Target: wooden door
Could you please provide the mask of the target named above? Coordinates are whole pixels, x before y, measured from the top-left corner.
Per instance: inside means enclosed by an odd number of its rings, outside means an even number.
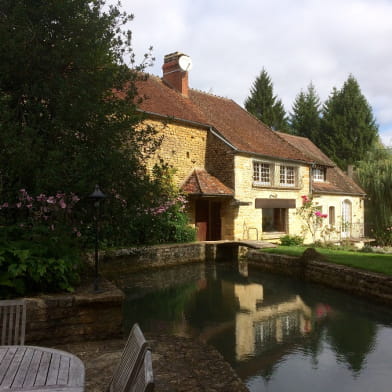
[[[208,201],[204,200],[196,200],[195,215],[195,223],[197,230],[197,240],[200,241],[206,241],[208,237],[208,223],[209,209],[209,205]]]
[[[221,202],[214,202],[210,200],[205,200],[201,199],[196,201],[195,223],[197,230],[197,240],[202,241],[221,240]]]

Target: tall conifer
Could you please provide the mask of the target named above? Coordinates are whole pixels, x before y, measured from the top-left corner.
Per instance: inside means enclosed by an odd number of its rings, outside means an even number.
[[[250,94],[244,104],[246,109],[265,124],[275,130],[288,131],[288,122],[282,101],[275,95],[274,95],[272,82],[266,70],[263,68],[259,76],[255,80],[250,91]]]
[[[320,129],[320,124],[321,106],[319,97],[315,89],[314,85],[310,83],[306,92],[301,91],[296,97],[293,106],[293,111],[290,115],[290,123],[293,133],[299,136],[307,137],[317,145]]]
[[[344,170],[348,165],[355,164],[362,159],[371,146],[375,143],[378,133],[378,129],[372,111],[372,109],[362,93],[358,83],[354,77],[350,75],[341,90],[334,89],[327,101],[325,103],[322,111],[321,130],[318,142],[319,147]]]

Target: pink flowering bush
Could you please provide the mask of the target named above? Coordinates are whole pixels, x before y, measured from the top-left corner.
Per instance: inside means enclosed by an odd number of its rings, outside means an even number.
[[[302,205],[297,209],[296,214],[302,218],[303,223],[302,228],[302,232],[304,236],[308,233],[312,235],[313,243],[316,241],[316,235],[318,230],[322,228],[324,221],[328,216],[327,214],[323,214],[320,210],[317,202],[314,202],[312,197],[304,195],[301,196],[302,200]]]
[[[60,226],[70,226],[74,219],[73,215],[75,206],[80,200],[78,196],[73,193],[67,194],[62,192],[58,192],[54,195],[48,196],[42,193],[37,196],[32,196],[24,189],[20,189],[17,200],[13,202],[7,201],[0,204],[0,211],[7,220],[13,219],[22,228],[26,230],[32,230],[38,226],[43,226],[53,231]],[[73,224],[72,231],[79,238],[81,234],[77,227]]]
[[[188,218],[185,212],[187,201],[183,195],[177,195],[177,196],[167,200],[162,201],[158,206],[153,206],[137,212],[131,230],[133,233],[133,238],[137,239],[137,243],[142,244],[172,243],[183,242],[191,242],[195,240],[195,230],[188,225]]]

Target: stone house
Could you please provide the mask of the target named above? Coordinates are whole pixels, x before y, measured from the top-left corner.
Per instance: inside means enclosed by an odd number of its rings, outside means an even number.
[[[145,97],[138,109],[146,114],[146,121],[157,129],[162,137],[162,143],[151,163],[161,158],[176,169],[174,181],[189,196],[188,210],[192,225],[197,228],[198,240],[262,240],[275,240],[286,234],[301,235],[303,223],[295,211],[302,203],[302,195],[312,195],[319,204],[321,211],[330,215],[327,224],[337,228],[334,237],[362,237],[364,220],[363,191],[309,140],[273,131],[232,100],[188,88],[188,77],[190,58],[178,52],[164,56],[163,77],[150,76],[137,84],[139,94]]]

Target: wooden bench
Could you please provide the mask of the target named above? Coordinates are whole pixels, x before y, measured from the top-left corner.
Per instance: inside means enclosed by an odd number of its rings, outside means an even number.
[[[123,351],[120,362],[114,373],[108,389],[109,392],[149,392],[153,391],[154,387],[151,352],[147,342],[138,324],[134,324],[132,328]]]

